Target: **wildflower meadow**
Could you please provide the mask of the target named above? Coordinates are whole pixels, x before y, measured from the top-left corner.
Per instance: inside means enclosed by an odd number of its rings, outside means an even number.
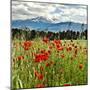
[[[36,38],[33,40],[27,40],[29,41],[14,39],[16,40],[12,40],[12,84],[13,88],[38,88],[49,87],[68,86],[79,85],[83,85],[87,84],[87,47],[87,41],[85,40],[49,40],[49,39],[45,37],[43,38]]]

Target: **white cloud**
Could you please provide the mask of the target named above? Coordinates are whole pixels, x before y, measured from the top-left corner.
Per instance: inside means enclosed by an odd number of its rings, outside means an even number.
[[[63,4],[55,4],[45,3],[41,3],[25,2],[18,2],[12,1],[12,20],[23,19],[29,19],[41,16],[43,16],[43,17],[48,19],[51,20],[51,21],[56,23],[57,22],[71,21],[83,23],[87,23],[87,6],[83,5],[75,5],[71,4],[73,5]]]

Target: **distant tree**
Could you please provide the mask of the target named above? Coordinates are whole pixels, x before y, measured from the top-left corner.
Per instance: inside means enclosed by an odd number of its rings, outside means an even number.
[[[39,31],[39,36],[43,38],[46,34],[45,33],[44,31]]]
[[[83,32],[85,33],[84,36],[85,34],[85,38],[87,41],[87,36],[88,32],[87,34],[87,29]]]
[[[82,24],[81,27],[81,40],[83,38],[83,34],[84,28],[84,24]]]
[[[80,33],[81,32],[77,31],[77,39],[81,38],[80,37]]]
[[[30,39],[34,39],[36,35],[36,34],[35,30],[32,30],[30,34]]]
[[[17,38],[15,39],[19,39],[22,40],[20,39],[27,40],[31,40],[35,38],[42,37],[40,38],[46,37],[50,39],[50,40],[59,39],[63,39],[61,40],[66,39],[66,40],[77,39],[82,39],[83,36],[83,39],[87,39],[87,30],[88,29],[84,30],[83,25],[82,23],[82,29],[81,30],[83,31],[74,31],[69,29],[64,31],[60,31],[56,33],[57,32],[45,31],[47,30],[42,31],[32,30],[25,28],[27,29],[18,29],[16,28],[12,29],[11,33],[12,35],[12,39]]]

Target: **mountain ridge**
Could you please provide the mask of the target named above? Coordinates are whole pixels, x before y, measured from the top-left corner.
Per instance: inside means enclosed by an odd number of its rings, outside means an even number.
[[[36,30],[41,29],[39,30],[44,30],[48,29],[50,31],[55,31],[53,32],[57,31],[61,31],[70,29],[71,30],[80,31],[83,27],[83,29],[87,29],[87,24],[77,23],[79,22],[75,23],[77,22],[72,22],[66,21],[68,22],[62,22],[54,23],[52,22],[48,19],[46,19],[42,17],[36,17],[36,18],[21,20],[13,20],[12,23],[12,28],[22,28],[26,27],[31,28]]]

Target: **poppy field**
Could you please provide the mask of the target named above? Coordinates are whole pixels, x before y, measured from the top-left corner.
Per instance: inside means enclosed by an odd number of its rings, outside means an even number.
[[[11,65],[12,71],[12,88],[16,89],[25,88],[39,88],[52,87],[67,86],[82,85],[86,85],[87,83],[87,69],[88,65],[87,52],[87,40],[62,40],[58,39],[50,40],[46,37],[42,38],[36,38],[32,40],[25,40],[13,39],[12,42],[12,62],[11,60],[12,67]]]
[[[59,3],[47,2],[42,2],[24,1],[20,1],[14,0],[12,1],[11,10],[11,60],[11,88],[15,90],[18,89],[25,89],[38,88],[59,87],[72,86],[87,85],[88,83],[88,20],[88,5],[80,4]]]

